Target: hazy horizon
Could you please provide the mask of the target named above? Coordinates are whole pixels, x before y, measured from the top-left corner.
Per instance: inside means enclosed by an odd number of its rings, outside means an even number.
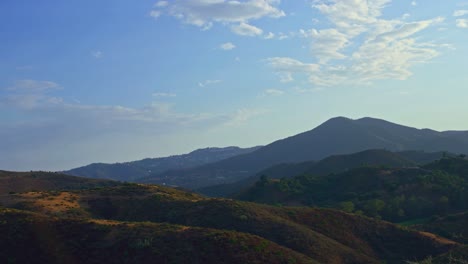
[[[156,1],[95,1],[85,0],[77,2],[7,0],[0,3],[0,100],[0,170],[62,170],[97,162],[121,162],[186,153],[199,148],[232,146],[247,147],[262,145],[312,129],[331,118],[341,116],[352,118],[372,117],[407,126],[438,130],[468,130],[467,84],[468,80],[468,1],[411,1],[407,0],[339,1],[312,0],[308,1],[246,0],[237,2],[224,0]]]

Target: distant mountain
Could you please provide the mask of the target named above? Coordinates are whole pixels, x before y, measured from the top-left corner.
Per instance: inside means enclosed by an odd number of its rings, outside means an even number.
[[[110,179],[124,181],[133,181],[136,179],[146,177],[150,175],[162,173],[168,170],[184,169],[198,166],[214,162],[232,157],[238,155],[249,153],[260,148],[260,147],[245,148],[233,147],[226,147],[224,148],[208,148],[196,150],[187,154],[158,158],[149,158],[137,161],[130,162],[109,164],[101,163],[96,163],[66,171],[64,173],[71,175],[93,178]]]
[[[141,181],[151,183],[163,183],[190,188],[200,188],[213,185],[235,182],[252,175],[275,164],[303,162],[313,160],[319,160],[332,155],[349,154],[370,149],[385,149],[391,151],[424,151],[429,152],[446,151],[454,153],[468,153],[468,132],[451,131],[445,132],[439,132],[428,129],[418,129],[400,125],[374,118],[365,118],[354,120],[342,117],[338,117],[329,120],[312,130],[287,138],[279,140],[250,153],[233,157],[228,159],[190,169],[169,171],[159,174],[154,174]]]
[[[351,169],[360,167],[364,165],[371,166],[384,166],[389,168],[408,167],[425,164],[442,158],[445,153],[441,152],[436,152],[430,153],[419,151],[391,152],[384,150],[368,150],[360,152],[344,155],[334,155],[319,161],[310,161],[298,163],[288,163],[276,165],[261,171],[252,176],[234,183],[210,186],[196,190],[205,195],[216,197],[228,197],[252,186],[259,180],[262,175],[268,176],[269,178],[278,179],[285,177],[291,177],[306,174],[319,176],[342,172]]]
[[[0,235],[0,263],[104,263],[243,263],[299,263],[334,263],[338,264],[355,263],[403,263],[407,260],[420,260],[441,254],[460,247],[458,243],[429,234],[400,227],[390,223],[329,209],[280,207],[223,199],[207,199],[192,193],[161,186],[122,183],[118,186],[76,191],[58,191],[12,194],[0,196]]]

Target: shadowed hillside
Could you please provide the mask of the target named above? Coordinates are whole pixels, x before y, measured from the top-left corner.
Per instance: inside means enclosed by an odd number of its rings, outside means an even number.
[[[235,263],[317,263],[308,257],[254,235],[230,231],[165,224],[153,223],[135,223],[100,220],[84,220],[58,219],[16,210],[0,208],[0,232],[2,236],[0,243],[0,262],[6,263],[103,263]]]

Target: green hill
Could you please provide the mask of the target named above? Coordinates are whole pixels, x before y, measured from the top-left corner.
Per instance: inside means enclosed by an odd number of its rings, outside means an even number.
[[[460,158],[445,158],[440,161],[436,161],[421,168],[399,168],[363,167],[336,174],[330,174],[326,176],[302,175],[291,178],[284,178],[280,180],[269,180],[264,178],[256,183],[253,187],[238,195],[241,200],[273,204],[322,206],[337,208],[351,212],[363,213],[370,216],[377,217],[396,222],[451,212],[456,212],[468,209],[468,176],[465,172],[468,165],[468,160]]]
[[[327,175],[331,173],[338,173],[363,166],[383,166],[391,168],[397,168],[412,167],[434,161],[440,159],[444,154],[441,152],[430,153],[419,151],[392,152],[384,150],[368,150],[360,152],[346,155],[334,155],[319,161],[311,161],[299,163],[279,164],[264,170],[249,178],[229,184],[210,186],[196,190],[205,195],[216,197],[228,197],[240,192],[254,185],[259,180],[262,175],[268,176],[271,179],[278,179],[286,177],[292,177],[300,175],[313,175],[318,176]]]

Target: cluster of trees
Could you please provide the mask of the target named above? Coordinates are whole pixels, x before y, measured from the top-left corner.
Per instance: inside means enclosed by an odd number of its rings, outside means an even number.
[[[241,195],[241,199],[274,204],[301,204],[309,206],[315,206],[336,208],[346,211],[383,219],[395,222],[444,214],[468,209],[468,161],[462,157],[448,157],[419,168],[409,168],[393,169],[382,167],[363,167],[336,174],[325,176],[303,175],[290,178],[283,178],[279,180],[269,180],[265,176],[252,188]]]

